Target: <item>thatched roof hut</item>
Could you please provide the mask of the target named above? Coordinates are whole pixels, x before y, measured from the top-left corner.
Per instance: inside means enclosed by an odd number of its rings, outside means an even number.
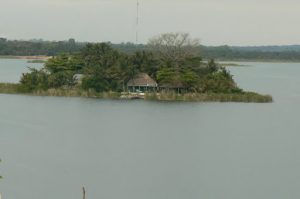
[[[144,73],[139,73],[137,76],[132,79],[128,81],[127,86],[130,87],[157,87],[157,85],[158,85],[156,81],[151,78],[148,74]]]
[[[137,92],[135,91],[143,92],[151,90],[156,89],[158,85],[156,81],[149,76],[148,74],[144,73],[140,73],[133,78],[127,82],[127,89],[132,92]]]
[[[187,87],[180,81],[175,81],[173,82],[165,83],[161,83],[159,86],[159,90],[161,90],[172,91],[172,90],[177,92],[180,93],[186,92]]]

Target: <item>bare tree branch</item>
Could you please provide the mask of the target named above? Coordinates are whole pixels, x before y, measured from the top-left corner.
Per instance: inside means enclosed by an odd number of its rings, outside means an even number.
[[[149,40],[148,45],[153,51],[157,53],[160,58],[163,62],[171,64],[178,65],[178,63],[189,57],[192,57],[199,56],[199,47],[200,43],[198,39],[192,39],[188,33],[166,33],[154,37]]]

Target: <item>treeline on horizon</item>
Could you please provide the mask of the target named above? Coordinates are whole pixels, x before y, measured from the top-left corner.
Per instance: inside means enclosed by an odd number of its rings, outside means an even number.
[[[227,61],[300,61],[300,45],[280,46],[266,46],[246,47],[224,46],[214,46],[216,47],[200,45],[199,50],[201,53],[201,57],[205,60],[213,59]],[[78,52],[86,46],[87,42],[76,42],[75,39],[71,39],[64,41],[55,41],[33,40],[26,41],[22,40],[8,40],[4,38],[0,38],[0,56],[30,56],[41,55],[54,56],[67,53],[74,53]],[[114,48],[117,49],[123,53],[132,54],[137,51],[149,50],[148,46],[144,44],[134,45],[136,44],[130,42],[126,43],[115,44],[107,42]]]

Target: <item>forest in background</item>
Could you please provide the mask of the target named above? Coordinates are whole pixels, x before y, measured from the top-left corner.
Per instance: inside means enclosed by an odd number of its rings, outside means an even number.
[[[199,52],[204,60],[214,59],[224,61],[280,61],[295,62],[300,61],[300,45],[272,46],[251,46],[247,47],[233,46],[207,46],[201,45],[199,48]],[[76,53],[86,46],[87,42],[78,42],[74,39],[71,39],[63,41],[55,41],[33,40],[24,41],[22,40],[8,40],[4,38],[0,38],[0,56],[28,56],[41,55],[54,56],[67,53]],[[108,42],[113,48],[117,49],[123,53],[132,54],[137,51],[145,51],[149,50],[148,46],[144,44],[136,45],[130,42],[126,43],[115,44]]]

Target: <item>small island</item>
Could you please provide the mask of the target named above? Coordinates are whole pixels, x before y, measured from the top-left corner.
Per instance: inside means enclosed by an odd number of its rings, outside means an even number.
[[[63,54],[53,57],[46,61],[43,68],[39,70],[31,68],[29,72],[22,75],[20,83],[16,84],[12,84],[0,83],[0,93],[21,94],[26,94],[44,96],[69,96],[103,98],[120,99],[137,99],[171,101],[205,101],[228,102],[273,102],[271,95],[263,95],[253,92],[247,92],[238,87],[229,71],[222,66],[218,64],[212,59],[208,62],[204,62],[199,51],[199,43],[197,39],[192,39],[187,33],[167,33],[151,38],[148,44],[149,50],[138,50],[134,53],[124,53],[114,48],[108,43],[104,43],[88,44],[77,53],[73,53]]]

